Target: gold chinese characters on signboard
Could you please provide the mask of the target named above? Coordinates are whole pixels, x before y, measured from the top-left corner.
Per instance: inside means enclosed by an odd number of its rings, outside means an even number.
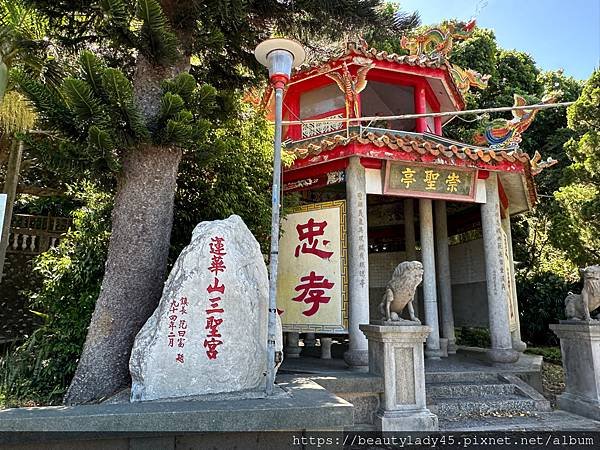
[[[347,262],[345,201],[335,201],[309,205],[296,208],[287,215],[282,224],[282,236],[280,240],[277,291],[277,307],[281,318],[284,331],[342,333],[347,332],[348,307],[347,302]]]
[[[386,176],[384,194],[455,200],[474,201],[476,171],[472,169],[462,169],[441,167],[437,166],[433,167],[417,165],[412,165],[401,162],[389,161],[386,168]]]

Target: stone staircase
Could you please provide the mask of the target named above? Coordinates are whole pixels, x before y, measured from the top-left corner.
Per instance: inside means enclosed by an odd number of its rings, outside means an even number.
[[[473,419],[481,416],[497,417],[526,416],[536,412],[546,412],[551,410],[550,404],[542,395],[529,385],[514,375],[489,372],[449,372],[444,373],[427,373],[426,380],[427,404],[429,409],[439,417],[441,429],[444,422]]]

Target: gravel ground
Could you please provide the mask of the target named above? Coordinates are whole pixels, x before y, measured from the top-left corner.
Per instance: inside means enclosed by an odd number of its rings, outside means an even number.
[[[561,394],[565,390],[564,375],[564,371],[561,365],[551,363],[544,361],[542,368],[542,373],[544,392],[544,396],[550,401],[553,408],[556,408],[556,396]]]

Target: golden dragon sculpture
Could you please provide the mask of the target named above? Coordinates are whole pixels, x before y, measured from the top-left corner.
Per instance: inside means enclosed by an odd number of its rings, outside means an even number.
[[[346,117],[351,118],[356,118],[360,117],[358,98],[358,94],[366,87],[367,83],[366,76],[369,70],[375,66],[374,62],[366,58],[354,57],[353,62],[361,64],[355,76],[351,74],[346,62],[344,62],[341,72],[331,71],[325,75],[336,82],[338,86],[345,96]]]

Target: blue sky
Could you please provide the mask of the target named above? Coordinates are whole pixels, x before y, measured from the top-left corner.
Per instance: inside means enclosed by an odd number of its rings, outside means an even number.
[[[433,24],[445,19],[456,18],[464,21],[476,16],[478,26],[493,29],[500,47],[507,49],[515,49],[529,53],[535,60],[541,69],[550,70],[564,69],[564,73],[578,79],[587,79],[595,68],[599,66],[600,56],[600,0],[399,0],[402,11],[419,11],[423,24]]]

